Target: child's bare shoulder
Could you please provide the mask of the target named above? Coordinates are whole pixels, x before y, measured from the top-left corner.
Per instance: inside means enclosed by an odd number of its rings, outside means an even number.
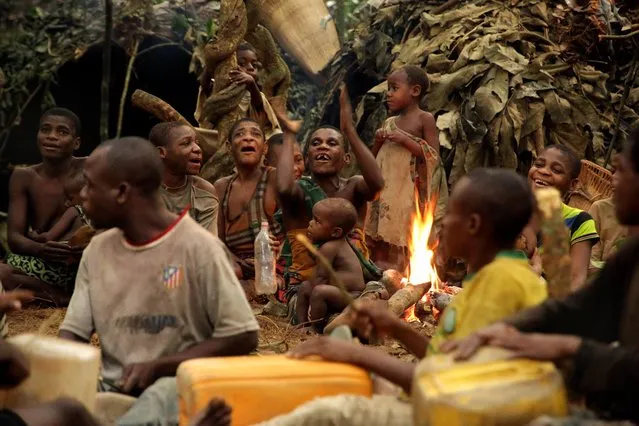
[[[330,240],[325,242],[321,245],[320,250],[324,253],[337,253],[340,249],[342,246],[342,239],[337,239],[339,240]]]
[[[427,125],[431,124],[434,125],[435,123],[435,119],[433,114],[427,111],[421,110],[420,108],[419,112],[419,116],[423,123]]]

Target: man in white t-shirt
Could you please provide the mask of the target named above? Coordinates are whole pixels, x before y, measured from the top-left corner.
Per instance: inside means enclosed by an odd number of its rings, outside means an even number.
[[[78,341],[89,341],[94,331],[99,336],[102,355],[101,389],[139,396],[138,403],[117,424],[177,424],[177,399],[174,376],[180,363],[193,358],[247,354],[256,348],[259,328],[219,239],[200,226],[187,214],[177,215],[167,210],[159,194],[162,177],[162,163],[154,148],[148,141],[138,138],[124,138],[105,142],[97,148],[86,161],[84,174],[86,182],[81,194],[84,210],[98,229],[109,229],[93,239],[82,256],[74,292],[60,332],[60,337]]]

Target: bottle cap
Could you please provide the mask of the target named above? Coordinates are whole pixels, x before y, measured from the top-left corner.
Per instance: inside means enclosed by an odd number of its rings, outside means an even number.
[[[266,221],[262,221],[261,224],[261,229],[264,230],[269,230],[269,223]]]

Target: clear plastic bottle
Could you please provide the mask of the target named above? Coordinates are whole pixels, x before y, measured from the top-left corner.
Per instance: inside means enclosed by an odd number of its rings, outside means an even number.
[[[261,229],[255,240],[254,246],[255,276],[255,289],[257,294],[274,294],[277,290],[275,259],[270,242],[269,231],[269,223],[264,220],[261,224]]]

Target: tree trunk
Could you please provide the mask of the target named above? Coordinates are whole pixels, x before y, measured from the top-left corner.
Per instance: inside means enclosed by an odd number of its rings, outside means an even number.
[[[103,51],[102,64],[101,102],[101,110],[100,129],[101,141],[109,140],[109,105],[110,85],[111,63],[111,46],[113,27],[113,5],[112,0],[105,0],[105,25]]]

